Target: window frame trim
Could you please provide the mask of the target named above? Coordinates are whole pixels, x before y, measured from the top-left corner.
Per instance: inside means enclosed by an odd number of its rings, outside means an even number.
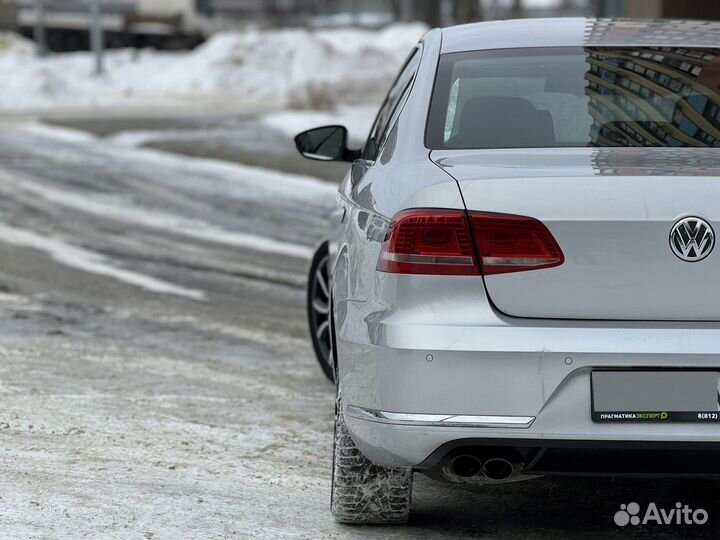
[[[366,163],[374,164],[383,151],[388,134],[396,122],[400,115],[395,112],[401,111],[413,90],[422,61],[422,57],[424,49],[422,42],[418,42],[408,54],[402,66],[389,89],[383,101],[376,114],[369,133],[363,146],[360,159]],[[414,58],[417,53],[418,57],[418,62],[407,88],[391,112],[386,126],[378,139],[382,142],[377,145],[373,158],[369,158],[365,153],[369,142],[377,124],[381,112],[389,100],[392,91],[400,80],[401,76]]]

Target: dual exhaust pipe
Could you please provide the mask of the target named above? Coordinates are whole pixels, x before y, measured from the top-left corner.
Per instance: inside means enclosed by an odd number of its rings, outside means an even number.
[[[499,482],[510,480],[519,473],[519,463],[513,463],[510,459],[500,456],[492,456],[484,459],[472,454],[460,454],[450,457],[445,468],[445,475],[447,479],[457,482],[458,481],[463,482],[475,477],[481,476],[489,480]]]

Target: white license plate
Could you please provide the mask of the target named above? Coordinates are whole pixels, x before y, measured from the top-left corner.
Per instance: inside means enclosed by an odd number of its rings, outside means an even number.
[[[591,375],[592,409],[592,419],[597,422],[714,422],[720,419],[718,372],[712,371],[629,371],[594,371]]]

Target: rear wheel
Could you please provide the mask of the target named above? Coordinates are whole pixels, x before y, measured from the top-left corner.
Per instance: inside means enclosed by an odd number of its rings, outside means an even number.
[[[341,523],[364,524],[397,524],[406,523],[409,516],[413,478],[412,469],[382,467],[371,462],[363,456],[352,440],[345,423],[339,396],[336,405],[333,468],[331,498],[331,509],[336,521]]]
[[[315,354],[321,368],[328,379],[334,381],[334,376],[332,353],[332,344],[330,320],[331,307],[330,296],[330,285],[328,267],[328,245],[326,241],[317,250],[311,263],[308,279],[307,306],[310,333]]]

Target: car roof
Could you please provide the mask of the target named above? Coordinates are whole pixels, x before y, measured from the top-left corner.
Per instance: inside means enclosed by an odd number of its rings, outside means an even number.
[[[679,20],[594,19],[590,18],[549,18],[545,19],[529,19],[485,22],[461,25],[443,29],[441,53],[514,48],[578,46],[664,46],[720,48],[720,22]]]

